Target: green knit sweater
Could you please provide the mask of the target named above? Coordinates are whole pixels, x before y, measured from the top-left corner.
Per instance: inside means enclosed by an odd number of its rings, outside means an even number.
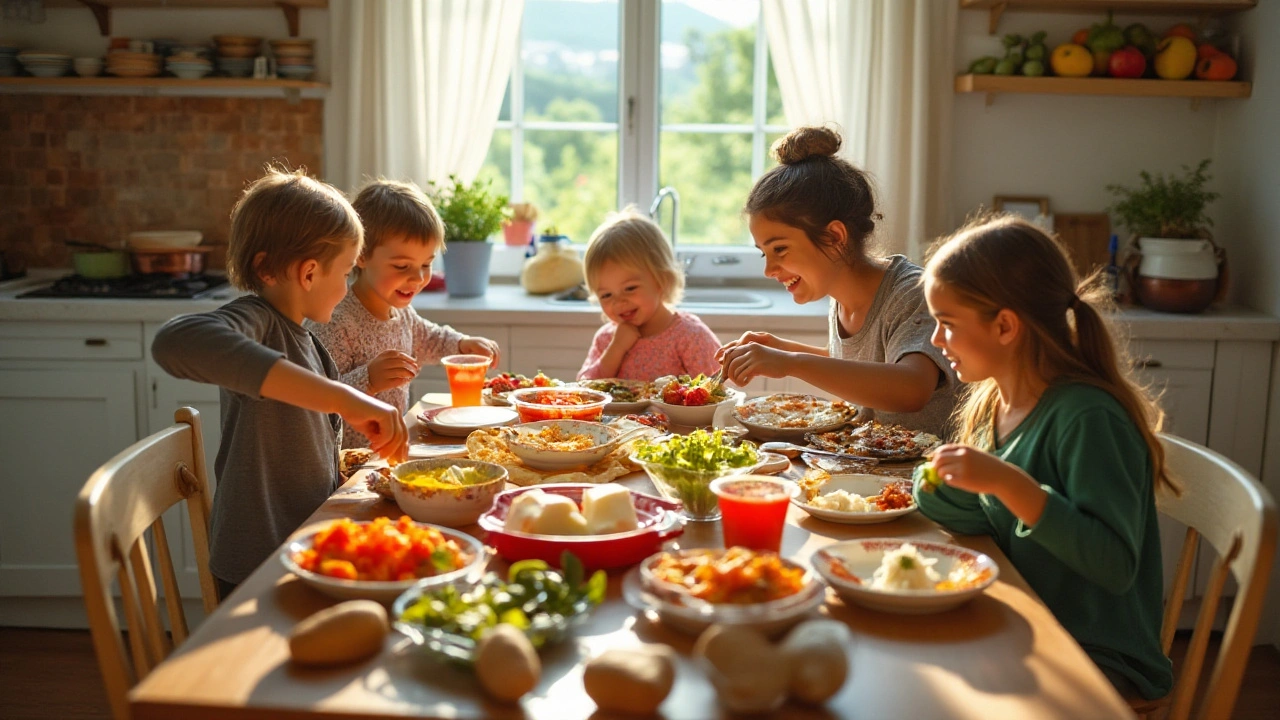
[[[1030,414],[992,452],[1028,473],[1049,495],[1040,521],[1032,528],[1022,523],[993,495],[968,493],[945,485],[933,493],[922,492],[917,482],[915,495],[922,513],[958,533],[991,535],[1019,572],[1096,663],[1127,676],[1147,699],[1168,694],[1173,682],[1171,662],[1160,650],[1159,635],[1162,616],[1162,565],[1149,452],[1136,426],[1115,398],[1099,388],[1082,384],[1065,384],[1049,387]]]

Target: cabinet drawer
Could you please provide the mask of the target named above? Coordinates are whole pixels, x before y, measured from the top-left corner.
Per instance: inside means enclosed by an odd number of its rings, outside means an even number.
[[[0,323],[0,359],[47,360],[119,360],[142,359],[144,355],[141,323],[96,323],[15,321]]]
[[[1215,358],[1215,343],[1211,341],[1141,340],[1132,340],[1128,348],[1130,357],[1136,368],[1201,369],[1211,370],[1214,366]]]

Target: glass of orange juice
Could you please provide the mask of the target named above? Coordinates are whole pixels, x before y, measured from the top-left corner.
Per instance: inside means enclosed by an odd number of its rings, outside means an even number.
[[[739,546],[757,550],[779,552],[788,505],[799,489],[794,483],[767,476],[744,475],[721,478],[711,482],[710,488],[717,497],[722,516],[721,520],[725,547]]]
[[[441,359],[441,364],[445,367],[451,394],[451,405],[455,407],[470,406],[478,406],[482,404],[482,392],[488,367],[492,359],[482,355],[450,355]]]

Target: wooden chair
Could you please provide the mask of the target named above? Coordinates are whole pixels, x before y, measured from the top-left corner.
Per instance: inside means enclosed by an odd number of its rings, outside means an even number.
[[[88,479],[76,501],[74,527],[77,555],[91,633],[114,718],[123,720],[129,717],[127,691],[187,637],[188,630],[161,514],[185,499],[195,545],[204,608],[207,614],[217,607],[217,590],[208,566],[208,534],[211,500],[207,481],[199,412],[186,406],[174,413],[177,424],[139,441],[105,463]],[[172,638],[167,636],[158,608],[155,579],[144,533],[151,527]],[[131,653],[127,657],[112,592],[112,580],[118,580]]]
[[[1186,720],[1191,714],[1212,628],[1228,576],[1233,576],[1238,585],[1215,663],[1197,715],[1201,720],[1227,720],[1232,714],[1263,606],[1277,539],[1277,516],[1275,504],[1268,491],[1236,463],[1213,451],[1184,439],[1161,433],[1160,440],[1165,450],[1169,473],[1184,488],[1180,498],[1161,492],[1157,497],[1158,510],[1188,527],[1162,624],[1161,643],[1166,656],[1170,650],[1201,538],[1218,553],[1186,653],[1169,696],[1152,701],[1134,700],[1130,704],[1138,715]]]

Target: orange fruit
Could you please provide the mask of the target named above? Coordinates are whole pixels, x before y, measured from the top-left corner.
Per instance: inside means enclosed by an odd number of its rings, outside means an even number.
[[[1195,73],[1196,77],[1203,80],[1224,81],[1232,79],[1235,75],[1238,69],[1236,61],[1226,54],[1219,53],[1210,57],[1200,59],[1196,66]]]
[[[1196,30],[1186,23],[1180,23],[1171,27],[1163,34],[1162,38],[1177,37],[1183,37],[1195,42],[1197,38]]]
[[[1070,43],[1057,46],[1053,51],[1050,58],[1050,65],[1056,75],[1067,77],[1086,77],[1094,70],[1094,58],[1089,49],[1082,45]]]
[[[1089,32],[1088,28],[1076,31],[1073,35],[1071,40],[1072,44],[1083,45],[1087,43]]]

